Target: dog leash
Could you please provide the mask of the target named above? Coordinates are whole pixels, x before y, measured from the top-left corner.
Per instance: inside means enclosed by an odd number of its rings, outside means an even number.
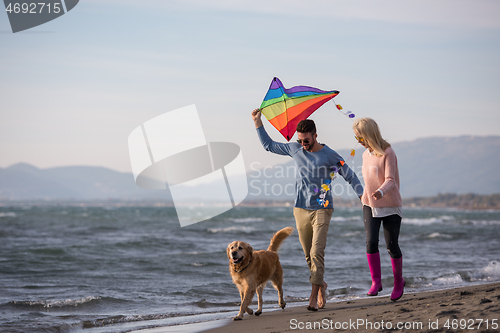
[[[236,273],[240,273],[244,271],[248,266],[249,268],[249,266],[252,261],[253,260],[250,260],[247,266],[246,266],[242,269],[239,271],[233,269]]]

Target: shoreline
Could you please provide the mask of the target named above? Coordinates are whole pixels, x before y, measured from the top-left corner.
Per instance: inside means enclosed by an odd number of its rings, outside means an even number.
[[[321,332],[337,330],[346,332],[353,331],[384,331],[417,332],[426,331],[441,332],[463,330],[476,330],[482,332],[500,332],[500,282],[491,282],[462,287],[415,293],[407,293],[398,301],[392,302],[387,295],[334,302],[327,302],[326,307],[316,312],[307,311],[304,306],[287,307],[283,310],[264,311],[259,317],[245,314],[243,321],[234,321],[230,318],[184,325],[152,328],[133,331],[135,333],[205,332],[210,333],[247,333],[310,332]]]

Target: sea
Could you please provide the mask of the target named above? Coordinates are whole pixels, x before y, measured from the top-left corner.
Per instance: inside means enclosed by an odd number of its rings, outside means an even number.
[[[250,206],[237,207],[212,219],[181,228],[173,206],[104,204],[3,204],[0,208],[0,333],[58,332],[119,333],[232,318],[239,309],[239,293],[229,274],[226,247],[233,240],[249,242],[254,249],[266,249],[274,232],[295,224],[291,206]],[[500,211],[404,207],[400,241],[403,257],[407,293],[412,293],[500,281]],[[365,237],[361,207],[336,207],[329,228],[325,259],[328,303],[365,297],[371,283],[365,252]],[[284,271],[284,293],[287,306],[305,306],[310,292],[309,273],[296,232],[282,243],[280,258]],[[380,296],[391,294],[393,281],[390,260],[381,231],[380,241],[383,290]],[[264,292],[264,312],[279,310],[277,292],[269,285]]]

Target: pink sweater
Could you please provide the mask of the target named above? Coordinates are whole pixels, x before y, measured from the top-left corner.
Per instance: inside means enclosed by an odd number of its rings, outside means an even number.
[[[363,160],[362,173],[365,184],[364,193],[361,200],[363,204],[372,207],[402,207],[402,201],[400,193],[400,187],[399,174],[396,155],[392,148],[390,147],[385,150],[385,155],[380,157],[370,154],[368,148],[363,154]],[[371,196],[376,190],[381,190],[383,193],[383,197],[377,200]]]

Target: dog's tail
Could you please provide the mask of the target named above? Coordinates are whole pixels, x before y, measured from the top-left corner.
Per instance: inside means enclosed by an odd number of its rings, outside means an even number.
[[[293,227],[287,227],[275,233],[272,238],[269,246],[267,250],[277,252],[282,242],[289,236],[293,233],[294,229]]]

